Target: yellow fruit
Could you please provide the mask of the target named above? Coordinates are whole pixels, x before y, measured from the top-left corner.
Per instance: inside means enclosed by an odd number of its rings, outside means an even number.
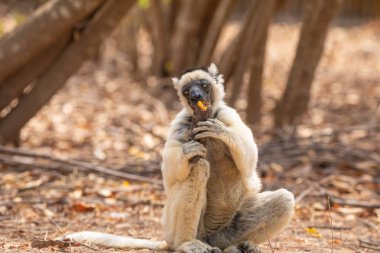
[[[198,100],[197,105],[202,111],[206,111],[208,108],[207,102],[203,101],[199,101]]]

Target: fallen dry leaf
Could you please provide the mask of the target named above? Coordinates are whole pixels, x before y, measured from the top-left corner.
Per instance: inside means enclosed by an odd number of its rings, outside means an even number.
[[[31,247],[35,248],[39,248],[39,249],[43,248],[52,247],[65,248],[69,247],[74,246],[73,243],[63,241],[59,240],[36,240],[31,242]]]
[[[313,236],[319,238],[323,237],[322,236],[319,232],[315,227],[308,227],[304,229],[308,232],[306,233],[308,233]]]
[[[72,205],[72,209],[77,212],[89,212],[94,211],[95,207],[92,205],[87,204],[82,202],[77,202]]]

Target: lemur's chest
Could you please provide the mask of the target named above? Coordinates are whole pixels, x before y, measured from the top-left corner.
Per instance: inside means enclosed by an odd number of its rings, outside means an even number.
[[[207,201],[205,217],[205,223],[206,231],[209,232],[216,231],[232,217],[240,203],[241,199],[245,192],[244,187],[242,183],[240,174],[236,167],[235,163],[229,150],[225,144],[218,140],[208,140],[206,146],[208,153],[206,158],[210,164],[210,176],[207,187]]]
[[[213,167],[217,167],[221,165],[223,163],[227,163],[230,165],[234,166],[235,164],[233,160],[232,156],[228,148],[222,141],[214,139],[209,138],[206,142],[205,146],[206,146],[207,151],[207,155],[206,159],[210,162],[210,166]]]

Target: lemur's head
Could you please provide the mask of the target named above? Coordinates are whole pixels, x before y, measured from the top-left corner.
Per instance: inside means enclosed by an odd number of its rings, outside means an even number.
[[[181,102],[188,112],[192,113],[198,101],[207,102],[213,109],[221,101],[223,100],[225,94],[224,89],[224,80],[222,75],[218,71],[216,65],[212,63],[209,67],[205,67],[193,68],[187,70],[180,74],[179,78],[175,77],[172,79],[173,83],[178,93]]]

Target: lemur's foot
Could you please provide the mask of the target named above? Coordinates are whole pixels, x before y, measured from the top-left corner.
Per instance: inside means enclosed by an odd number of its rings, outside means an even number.
[[[186,242],[182,244],[181,245],[179,248],[180,251],[187,253],[222,253],[222,252],[219,248],[215,247],[213,247],[201,241],[197,240],[193,240],[193,241]]]
[[[241,252],[245,253],[243,252],[250,253],[260,253],[260,251],[258,247],[254,245],[247,241],[243,241],[245,242],[241,242],[238,246],[238,247],[241,251]]]
[[[260,250],[255,246],[251,244],[247,241],[243,241],[245,242],[242,242],[237,245],[232,245],[228,247],[223,250],[223,253],[260,253]]]

